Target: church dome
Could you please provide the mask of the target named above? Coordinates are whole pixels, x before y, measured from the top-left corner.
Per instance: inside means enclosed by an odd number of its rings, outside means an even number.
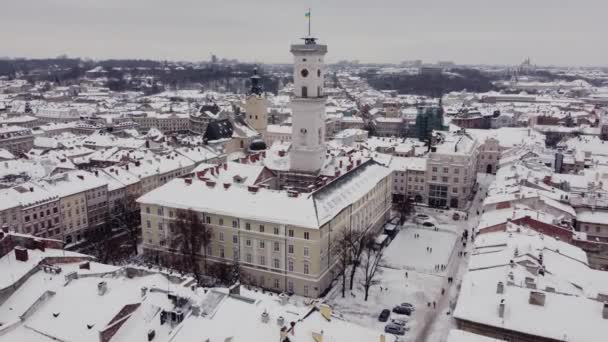
[[[249,150],[252,151],[260,151],[268,149],[266,144],[263,140],[259,139],[255,139],[257,140],[252,141],[250,145],[249,146]]]

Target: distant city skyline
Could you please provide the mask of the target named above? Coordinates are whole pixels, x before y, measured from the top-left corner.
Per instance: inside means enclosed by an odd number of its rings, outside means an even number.
[[[219,57],[259,63],[290,63],[289,44],[306,34],[307,22],[304,13],[312,7],[312,33],[330,46],[327,61],[358,60],[364,63],[398,63],[402,61],[420,59],[426,62],[449,60],[459,64],[518,64],[528,57],[538,65],[608,66],[608,45],[604,44],[606,28],[604,15],[608,9],[608,3],[598,0],[582,0],[575,2],[561,0],[511,1],[507,3],[476,0],[386,0],[375,2],[358,0],[308,1],[263,0],[257,1],[233,0],[225,3],[200,0],[53,0],[4,0],[0,17],[0,56],[33,58],[54,57],[60,55],[96,59],[129,58],[181,61],[208,61],[212,53]]]

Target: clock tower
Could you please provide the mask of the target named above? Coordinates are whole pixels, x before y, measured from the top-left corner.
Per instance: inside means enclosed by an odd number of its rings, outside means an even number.
[[[294,95],[291,102],[292,110],[292,145],[290,153],[290,167],[292,171],[315,174],[319,172],[325,160],[325,106],[326,100],[323,89],[324,79],[324,72],[323,67],[324,57],[327,52],[327,45],[317,44],[316,38],[307,37],[302,44],[292,44],[290,50],[294,57]]]

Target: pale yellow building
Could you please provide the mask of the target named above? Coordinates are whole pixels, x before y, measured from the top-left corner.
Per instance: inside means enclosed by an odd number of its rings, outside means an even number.
[[[212,241],[207,249],[208,261],[230,264],[238,262],[241,267],[241,281],[279,292],[288,292],[315,298],[325,291],[337,275],[337,260],[332,249],[337,236],[343,229],[368,230],[378,231],[388,219],[391,206],[391,170],[368,160],[340,177],[338,182],[330,183],[311,193],[296,193],[228,183],[218,184],[197,179],[177,179],[139,198],[142,218],[142,235],[144,252],[149,256],[162,258],[167,255],[177,210],[191,209],[198,212],[203,223],[212,228]]]

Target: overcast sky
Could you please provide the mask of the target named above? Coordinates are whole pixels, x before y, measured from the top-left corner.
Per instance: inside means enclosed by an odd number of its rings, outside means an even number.
[[[394,62],[416,59],[432,62],[439,60],[452,60],[458,63],[511,64],[519,63],[528,55],[535,64],[576,65],[608,65],[608,0],[312,0],[4,0],[0,0],[0,56],[53,57],[61,54],[99,59],[104,58],[142,58],[197,61],[208,60],[211,53],[221,57],[260,62],[290,62],[289,45],[306,33],[305,11],[312,6],[312,33],[329,46],[328,60],[357,59],[366,62]]]

